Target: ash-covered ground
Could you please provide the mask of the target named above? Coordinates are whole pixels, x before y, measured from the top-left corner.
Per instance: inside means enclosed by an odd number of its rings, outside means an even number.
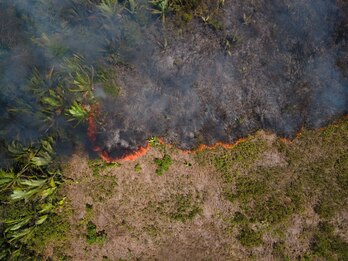
[[[168,46],[164,49],[152,42],[151,32],[144,42],[139,41],[139,48],[132,59],[132,69],[123,70],[119,77],[123,92],[122,96],[116,99],[105,99],[103,107],[109,114],[109,119],[101,140],[109,151],[118,146],[136,146],[150,136],[160,136],[184,149],[189,149],[201,143],[212,144],[218,141],[232,142],[259,129],[266,129],[286,137],[293,137],[302,126],[317,128],[338,116],[347,113],[348,105],[348,51],[347,4],[324,0],[316,1],[246,1],[226,1],[219,18],[223,30],[217,30],[198,20],[183,30],[179,35],[174,27],[167,34]]]
[[[148,2],[140,1],[134,11],[125,3],[112,14],[105,14],[97,7],[101,1],[82,1],[70,0],[41,2],[43,1],[4,1],[3,7],[11,7],[12,13],[7,11],[1,22],[1,42],[4,50],[1,83],[13,87],[1,88],[3,110],[14,97],[9,90],[20,90],[33,66],[37,64],[42,68],[55,66],[58,59],[44,47],[33,44],[29,40],[46,34],[72,53],[80,53],[93,65],[100,63],[112,66],[121,93],[117,97],[108,95],[101,86],[93,86],[101,107],[102,123],[99,127],[98,145],[107,151],[116,153],[136,149],[153,136],[159,136],[183,149],[190,149],[202,143],[212,144],[218,141],[230,143],[259,129],[265,129],[286,137],[293,137],[301,127],[317,128],[348,112],[348,2],[339,0],[297,0],[293,1],[249,0],[235,0],[220,2],[218,8],[211,0],[207,5],[206,14],[193,12],[193,20],[177,24],[177,16],[168,11],[164,24],[161,18],[153,14]],[[32,121],[21,117],[14,123],[31,130]],[[12,120],[8,118],[2,129],[14,124]],[[120,60],[115,63],[109,62],[112,56]],[[23,23],[23,16],[28,17],[31,22]],[[18,30],[7,30],[12,27]]]

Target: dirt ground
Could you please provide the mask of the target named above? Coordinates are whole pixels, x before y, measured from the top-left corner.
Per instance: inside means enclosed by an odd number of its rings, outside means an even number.
[[[223,198],[220,178],[212,169],[199,166],[191,155],[175,152],[172,157],[174,162],[169,171],[162,176],[156,175],[153,158],[162,156],[158,149],[152,149],[148,154],[135,162],[122,163],[122,167],[113,167],[103,171],[99,177],[93,177],[87,163],[86,156],[75,154],[71,160],[69,174],[74,182],[66,187],[68,197],[71,201],[73,212],[72,224],[82,224],[87,217],[86,204],[92,205],[93,212],[90,218],[96,225],[98,230],[104,230],[107,234],[105,243],[101,245],[88,245],[85,238],[84,227],[74,226],[69,254],[75,260],[101,260],[103,256],[113,260],[129,259],[135,260],[227,260],[240,254],[238,243],[231,235],[228,225],[224,222],[223,217],[233,212],[233,206]],[[179,221],[172,217],[176,210],[175,198],[186,198],[189,202],[187,208],[199,208],[199,214],[191,220]],[[142,169],[138,174],[134,169],[135,164],[140,164]],[[116,185],[110,187],[105,183],[105,179]]]
[[[238,223],[232,222],[240,208],[239,203],[228,201],[224,192],[226,179],[210,164],[202,164],[194,154],[188,154],[169,146],[161,147],[152,147],[148,153],[135,161],[125,162],[104,168],[93,166],[96,161],[91,160],[82,152],[73,155],[64,171],[65,177],[70,180],[65,183],[63,190],[71,204],[72,214],[69,221],[71,226],[67,243],[64,252],[69,260],[285,260],[274,254],[274,247],[276,243],[284,240],[287,246],[288,255],[292,258],[303,257],[310,247],[312,235],[321,220],[313,208],[315,199],[309,198],[301,211],[293,215],[284,223],[271,230],[265,230],[261,245],[249,248],[242,245],[239,239]],[[257,169],[287,168],[288,162],[275,146],[278,139],[275,135],[262,132],[257,132],[257,139],[265,144],[267,148],[258,159],[251,164]],[[170,155],[173,162],[168,171],[161,176],[156,174],[155,158],[161,158],[165,154]],[[103,240],[88,244],[88,233],[86,227],[89,222],[94,223],[98,234],[104,236]],[[347,225],[347,213],[343,210],[337,216],[335,226],[342,237],[346,237],[344,229]],[[294,177],[285,173],[277,185],[280,190],[283,183],[291,182]],[[253,224],[257,230],[266,225],[262,223]],[[54,255],[54,249],[48,249],[48,255]],[[209,153],[218,153],[218,150],[213,150]],[[317,158],[315,153],[309,157]]]

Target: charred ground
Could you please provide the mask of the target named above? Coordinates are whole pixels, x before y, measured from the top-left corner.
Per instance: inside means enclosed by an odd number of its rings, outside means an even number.
[[[52,126],[43,125],[42,118],[37,117],[39,99],[26,87],[36,69],[43,78],[51,72],[64,73],[65,60],[76,54],[84,58],[84,67],[90,69],[91,89],[101,108],[98,130],[98,146],[116,156],[145,144],[150,137],[159,136],[183,149],[191,149],[202,143],[211,145],[219,141],[229,143],[261,129],[269,130],[284,137],[294,137],[301,127],[317,128],[342,115],[347,113],[347,2],[334,0],[306,1],[225,1],[169,1],[166,9],[158,14],[158,6],[147,2],[87,1],[26,1],[2,1],[1,44],[2,126],[3,136],[9,140],[14,136],[31,139],[45,134]],[[30,103],[31,115],[13,114],[12,107],[22,107]],[[65,74],[53,79],[46,80],[46,88],[57,88]],[[70,128],[61,117],[57,117],[55,126]]]

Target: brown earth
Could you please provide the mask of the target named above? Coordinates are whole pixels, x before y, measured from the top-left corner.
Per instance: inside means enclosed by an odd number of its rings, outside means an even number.
[[[274,256],[273,247],[279,240],[275,234],[280,232],[287,245],[292,257],[302,256],[309,249],[312,232],[305,233],[311,231],[318,225],[319,217],[313,210],[311,201],[300,214],[293,215],[286,223],[278,225],[278,232],[265,232],[262,238],[263,245],[250,248],[243,247],[238,239],[238,230],[232,221],[236,211],[240,210],[238,204],[226,200],[224,196],[224,179],[212,166],[198,163],[194,154],[185,154],[173,148],[160,146],[159,148],[151,148],[147,154],[133,162],[122,162],[122,165],[111,166],[93,174],[93,169],[87,156],[82,152],[73,155],[64,172],[71,181],[66,182],[63,189],[70,202],[73,213],[70,219],[71,229],[69,233],[69,240],[64,251],[69,260],[259,260],[282,260]],[[286,161],[273,145],[278,140],[274,135],[260,132],[256,136],[270,146],[254,164],[254,166],[269,167],[286,166]],[[87,239],[86,224],[91,220],[99,230],[106,234],[106,239],[100,243],[88,244]],[[174,164],[161,176],[155,175],[156,167],[153,158],[161,158],[165,153],[171,155]],[[342,212],[337,220],[340,234],[346,235],[344,229],[347,225],[346,213]],[[141,166],[141,171],[136,171],[136,166]],[[256,225],[263,227],[262,223]]]

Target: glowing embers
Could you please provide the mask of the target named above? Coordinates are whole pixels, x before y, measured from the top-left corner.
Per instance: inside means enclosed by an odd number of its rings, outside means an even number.
[[[226,143],[218,142],[212,145],[207,145],[203,144],[199,145],[196,149],[188,150],[181,151],[184,153],[195,153],[200,152],[206,150],[212,150],[218,147],[222,147],[225,148],[230,149],[243,142],[247,140],[247,138],[240,138],[235,142],[231,144]]]
[[[132,161],[137,159],[145,155],[149,151],[151,147],[150,143],[148,143],[144,146],[140,146],[137,150],[125,149],[124,148],[110,152],[103,150],[100,146],[96,145],[97,137],[97,124],[96,119],[99,114],[99,109],[98,105],[94,105],[90,112],[88,119],[88,125],[87,134],[89,139],[93,146],[93,150],[99,154],[99,155],[105,162],[110,163],[118,161]],[[207,145],[201,144],[198,148],[191,150],[183,150],[182,153],[194,153],[205,150],[209,149],[213,149],[220,146],[226,148],[232,148],[237,145],[246,140],[246,138],[242,138],[232,144],[227,144],[219,142],[213,145]],[[159,143],[165,145],[164,139],[158,138],[157,139]],[[171,146],[169,143],[165,146]]]
[[[148,144],[144,147],[139,147],[139,149],[135,151],[130,152],[130,151],[123,153],[123,155],[114,157],[110,155],[107,151],[101,151],[100,156],[105,162],[110,163],[117,161],[132,161],[138,159],[138,158],[143,156],[149,151],[150,147],[150,145]]]

